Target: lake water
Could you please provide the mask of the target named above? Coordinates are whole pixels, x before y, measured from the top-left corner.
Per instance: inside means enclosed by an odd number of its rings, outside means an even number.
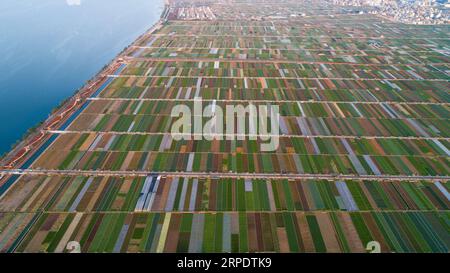
[[[71,95],[128,45],[153,25],[159,18],[164,6],[163,0],[0,0],[0,122],[0,155],[8,150],[29,128],[46,119],[53,108]]]

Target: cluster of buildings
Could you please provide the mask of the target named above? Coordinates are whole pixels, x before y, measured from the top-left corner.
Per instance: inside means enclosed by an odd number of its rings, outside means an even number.
[[[206,6],[202,6],[196,7],[193,6],[189,7],[182,7],[177,9],[177,18],[181,20],[215,20],[216,17],[210,8],[210,7]]]
[[[347,6],[365,7],[365,8],[362,12],[366,12],[389,18],[399,22],[411,24],[425,24],[429,25],[440,24],[448,24],[450,21],[450,14],[448,1],[426,0],[421,1],[407,0],[332,0],[333,4]]]

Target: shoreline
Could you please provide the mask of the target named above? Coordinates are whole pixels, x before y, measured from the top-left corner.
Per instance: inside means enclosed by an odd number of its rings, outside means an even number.
[[[120,52],[98,72],[81,87],[75,91],[73,95],[69,96],[53,109],[45,120],[39,122],[33,127],[29,128],[22,138],[8,151],[3,154],[0,158],[0,170],[18,169],[27,163],[31,159],[36,160],[46,149],[45,144],[52,139],[52,135],[47,132],[52,129],[57,129],[65,125],[69,120],[72,124],[71,118],[87,103],[89,103],[89,99],[97,93],[108,80],[107,74],[116,72],[125,63],[124,58],[134,50],[133,46],[139,43],[142,39],[160,29],[167,20],[168,12],[170,8],[170,0],[164,0],[164,8],[159,19],[148,29]],[[0,175],[0,189],[4,186],[9,187],[0,196],[7,192],[10,187],[13,183],[8,183],[13,176],[9,175]],[[33,159],[38,151],[44,147],[44,148],[37,157]],[[104,88],[110,84],[108,83]]]

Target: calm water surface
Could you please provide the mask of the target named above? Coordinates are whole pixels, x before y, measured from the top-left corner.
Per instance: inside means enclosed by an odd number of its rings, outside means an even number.
[[[123,49],[149,28],[158,20],[163,8],[163,0],[0,0],[0,121],[0,155],[5,152],[31,127],[48,117],[49,113],[63,100],[71,95]]]

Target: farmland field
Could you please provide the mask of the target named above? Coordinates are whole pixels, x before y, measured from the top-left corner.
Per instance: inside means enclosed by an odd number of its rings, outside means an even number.
[[[187,19],[177,1],[170,1],[158,26],[143,35],[120,56],[121,66],[109,73],[103,83],[61,127],[46,130],[46,134],[53,137],[28,166],[17,167],[17,173],[0,177],[0,252],[64,252],[69,241],[78,241],[83,252],[364,252],[370,241],[379,241],[382,252],[448,252],[450,248],[450,100],[449,25],[421,26],[396,23],[371,15],[353,13],[331,5],[312,5],[310,1],[287,0],[280,3],[268,0],[259,5],[244,1],[205,1],[214,15],[192,8],[198,19]],[[280,113],[278,146],[273,151],[261,150],[261,139],[176,139],[170,132],[178,118],[171,115],[177,104],[193,108],[201,96],[203,104],[223,109],[230,105],[278,106]],[[251,130],[252,123],[244,123],[246,131]]]

